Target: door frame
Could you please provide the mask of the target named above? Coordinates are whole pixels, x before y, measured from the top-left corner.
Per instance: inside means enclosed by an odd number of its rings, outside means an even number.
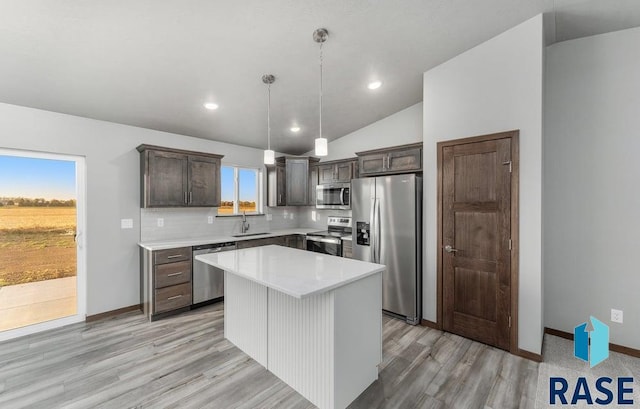
[[[87,211],[86,157],[77,155],[52,153],[20,149],[0,148],[0,155],[53,160],[71,161],[75,163],[76,170],[75,174],[76,180],[76,258],[77,267],[76,276],[76,314],[71,316],[56,319],[0,332],[0,341],[3,341],[75,323],[84,322],[86,318],[87,306]]]
[[[513,130],[502,132],[439,142],[437,144],[437,254],[437,328],[443,330],[443,304],[444,300],[443,293],[443,236],[442,232],[443,224],[442,220],[443,214],[442,204],[443,196],[443,148],[457,145],[505,139],[511,140],[511,206],[511,214],[510,218],[512,247],[511,252],[511,271],[510,276],[511,282],[510,307],[511,319],[509,352],[513,354],[521,354],[518,345],[518,306],[519,284],[519,130]]]

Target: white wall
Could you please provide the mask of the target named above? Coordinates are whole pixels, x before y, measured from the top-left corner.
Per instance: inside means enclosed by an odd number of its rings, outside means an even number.
[[[574,327],[594,315],[609,325],[611,342],[638,349],[640,345],[640,275],[639,271],[640,259],[640,169],[638,158],[640,150],[640,27],[556,44],[547,49],[547,79],[546,84],[544,166],[545,171],[544,216],[545,326],[572,333]],[[610,308],[623,309],[625,324],[609,323]]]
[[[262,167],[262,150],[255,149],[151,130],[0,103],[0,147],[5,148],[68,154],[86,157],[87,178],[87,253],[88,265],[87,314],[91,315],[132,305],[139,303],[139,252],[136,244],[140,238],[139,155],[135,148],[142,143],[221,154],[225,156],[222,163],[253,167]],[[123,217],[134,219],[134,230],[120,230],[120,221]]]
[[[424,138],[425,248],[423,316],[427,319],[436,321],[436,255],[437,247],[436,217],[437,213],[436,200],[436,146],[437,142],[516,129],[520,129],[520,203],[519,348],[540,354],[543,334],[541,250],[542,107],[543,69],[543,20],[541,14],[429,71],[424,74]]]
[[[414,143],[422,141],[422,103],[420,102],[351,133],[329,142],[328,147],[328,155],[321,160],[326,161],[350,158],[355,158],[355,152],[400,145]],[[305,154],[313,156],[314,152],[310,151]]]

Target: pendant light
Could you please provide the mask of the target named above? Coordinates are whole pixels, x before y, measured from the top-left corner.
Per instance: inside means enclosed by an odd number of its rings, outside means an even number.
[[[267,118],[267,131],[268,143],[267,150],[264,151],[264,164],[269,165],[273,165],[275,162],[275,153],[272,149],[271,151],[270,142],[271,137],[270,132],[270,90],[271,84],[275,82],[275,76],[270,74],[264,74],[262,78],[263,83],[267,84],[268,88],[268,95]]]
[[[322,47],[323,43],[328,39],[328,31],[322,27],[318,29],[313,32],[313,38],[315,42],[319,43],[320,53],[319,52],[320,58],[319,59],[320,65],[319,98],[319,133],[318,138],[315,139],[315,155],[320,157],[328,155],[328,140],[322,136],[322,106],[323,70]]]

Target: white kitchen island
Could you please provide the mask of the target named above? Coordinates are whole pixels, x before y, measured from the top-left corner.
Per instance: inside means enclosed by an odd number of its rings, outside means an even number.
[[[386,266],[279,246],[272,245],[197,256],[198,260],[225,270],[225,305],[224,330],[226,338],[321,409],[328,408],[345,408],[378,377],[378,366],[382,359],[382,274]]]

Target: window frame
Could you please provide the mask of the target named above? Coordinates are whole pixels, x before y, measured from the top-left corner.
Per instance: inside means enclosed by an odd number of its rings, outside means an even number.
[[[246,215],[259,215],[263,214],[263,173],[262,169],[248,166],[243,166],[228,164],[222,164],[221,168],[232,168],[233,170],[233,208],[231,214],[218,214],[218,216],[238,216],[243,214],[239,209],[240,201],[239,196],[240,192],[239,179],[240,170],[254,171],[256,179],[256,212],[247,212]],[[221,197],[221,202],[225,199]],[[220,173],[222,178],[222,169]],[[222,185],[222,179],[221,180]]]

